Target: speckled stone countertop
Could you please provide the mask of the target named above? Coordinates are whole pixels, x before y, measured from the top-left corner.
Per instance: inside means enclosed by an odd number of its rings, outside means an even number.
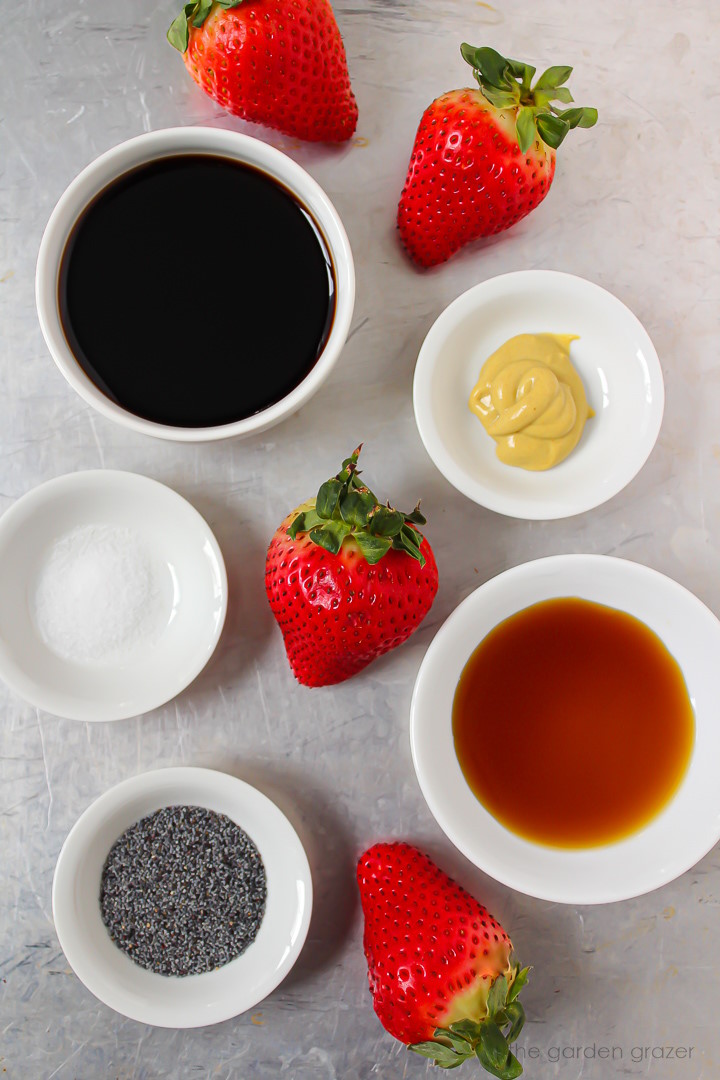
[[[720,858],[716,849],[692,871],[654,894],[613,906],[577,909],[530,900],[482,876],[445,840],[422,799],[409,757],[408,714],[413,682],[424,651],[446,615],[483,580],[521,561],[560,552],[612,553],[648,564],[676,578],[720,614],[719,154],[716,127],[720,19],[704,0],[607,0],[603,3],[447,0],[337,0],[360,112],[357,138],[340,149],[310,147],[236,121],[204,98],[163,38],[176,4],[102,0],[35,0],[4,7],[0,62],[0,512],[37,484],[67,471],[104,467],[142,472],[175,487],[207,517],[223,547],[232,587],[228,622],[219,650],[200,678],[175,701],[143,718],[88,726],[40,713],[0,686],[0,1074],[16,1080],[203,1078],[382,1080],[428,1075],[432,1068],[387,1036],[374,1016],[367,987],[353,865],[360,849],[377,838],[404,837],[420,843],[481,898],[511,931],[520,957],[535,968],[525,999],[529,1020],[517,1049],[530,1079],[599,1080],[625,1075],[671,1080],[720,1077],[720,973]],[[290,422],[245,442],[195,446],[157,442],[112,425],[74,395],[50,360],[36,320],[33,286],[35,256],[46,219],[67,182],[96,155],[131,135],[176,124],[208,124],[250,131],[291,154],[326,188],[346,223],[359,272],[354,327],[339,365],[317,396]],[[256,783],[289,814],[307,846],[315,881],[316,905],[305,950],[288,980],[253,1012],[206,1030],[174,1031],[142,1027],[99,1004],[71,973],[54,935],[50,898],[53,869],[63,839],[82,809],[113,783],[154,766],[180,763],[218,767]],[[667,405],[658,445],[640,475],[610,503],[573,520],[531,524],[496,516],[466,501],[437,473],[420,444],[411,409],[411,379],[420,341],[445,304],[476,282],[512,269],[557,268],[590,278],[614,292],[642,319],[657,347],[666,380]],[[367,477],[402,506],[422,496],[442,581],[436,605],[415,639],[343,686],[313,693],[295,685],[264,597],[262,574],[265,546],[278,521],[362,439]],[[393,214],[420,112],[435,95],[467,80],[457,47],[464,38],[540,65],[572,63],[575,99],[600,108],[598,128],[573,133],[562,150],[551,196],[520,226],[429,274],[416,273],[397,247]],[[215,291],[196,232],[199,300]]]

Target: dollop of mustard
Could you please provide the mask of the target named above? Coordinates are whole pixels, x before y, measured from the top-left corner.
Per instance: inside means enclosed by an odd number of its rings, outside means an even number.
[[[579,335],[541,333],[518,335],[510,339],[488,358],[470,395],[469,406],[495,441],[497,457],[506,464],[534,471],[549,469],[564,460],[578,444],[587,419],[595,414],[588,404],[583,384],[570,359],[570,345]]]

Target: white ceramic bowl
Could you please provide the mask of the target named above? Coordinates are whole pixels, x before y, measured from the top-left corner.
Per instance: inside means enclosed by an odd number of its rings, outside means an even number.
[[[68,382],[84,399],[106,417],[136,431],[172,441],[201,442],[260,433],[297,411],[320,387],[336,363],[346,339],[353,312],[355,292],[354,264],[348,238],[339,216],[325,192],[305,170],[280,151],[252,137],[228,130],[187,126],[146,133],[115,146],[88,165],[69,185],[51,214],[40,245],[36,274],[36,304],[42,332],[52,357]],[[226,157],[250,164],[281,182],[304,205],[321,231],[334,265],[336,281],[336,305],[332,328],[319,359],[301,383],[279,402],[247,418],[222,426],[187,428],[161,424],[136,416],[111,400],[93,383],[76,360],[65,338],[58,311],[58,277],[64,247],[75,222],[92,198],[117,177],[135,167],[155,159],[190,153],[201,153]]]
[[[648,892],[676,878],[703,857],[720,840],[720,787],[716,770],[720,754],[720,725],[717,720],[720,697],[720,622],[696,597],[674,581],[643,565],[605,556],[571,555],[546,558],[515,567],[486,582],[459,605],[436,635],[420,667],[411,705],[411,745],[418,780],[430,809],[449,839],[479,868],[510,887],[541,899],[572,904],[594,904],[621,900]],[[451,724],[453,698],[461,672],[474,649],[493,627],[510,615],[542,600],[572,595],[625,611],[641,620],[659,636],[680,665],[695,712],[696,734],[690,765],[680,788],[664,810],[643,829],[619,842],[584,850],[563,850],[529,842],[509,831],[485,810],[467,784],[455,754]],[[510,742],[507,778],[512,784],[512,747]]]
[[[218,771],[190,767],[158,769],[126,780],[103,794],[82,814],[70,832],[59,855],[53,883],[53,916],[60,945],[76,975],[97,998],[122,1014],[143,1023],[172,1028],[200,1027],[226,1020],[253,1007],[277,987],[291,969],[303,947],[309,925],[312,906],[312,881],[307,857],[293,826],[272,801],[247,783]],[[169,805],[196,805],[224,814],[246,832],[258,848],[266,870],[267,886],[266,909],[257,937],[242,955],[215,971],[181,978],[161,976],[138,966],[113,943],[102,921],[99,901],[102,870],[111,846],[128,827],[147,815]]]
[[[165,485],[138,474],[107,470],[70,473],[42,484],[22,497],[0,519],[0,677],[30,704],[62,717],[87,721],[119,720],[144,713],[165,703],[185,688],[205,666],[219,641],[227,609],[227,578],[223,558],[215,537],[204,519],[186,500]],[[78,662],[47,646],[34,609],[38,583],[58,543],[75,530],[91,525],[115,527],[133,533],[153,569],[157,587],[154,602],[156,618],[152,636],[117,653],[117,658]]]
[[[664,404],[664,386],[659,360],[648,334],[634,315],[613,295],[587,280],[554,271],[534,270],[513,273],[490,279],[462,294],[443,311],[430,330],[420,350],[414,378],[414,407],[418,429],[430,457],[449,482],[474,502],[505,515],[528,519],[555,519],[591,510],[615,495],[637,474],[652,450],[660,428]],[[496,456],[494,442],[468,407],[468,399],[484,362],[502,343],[519,333],[576,333],[580,338],[571,345],[571,359],[581,376],[595,417],[588,421],[578,447],[560,465],[541,473],[504,465]]]

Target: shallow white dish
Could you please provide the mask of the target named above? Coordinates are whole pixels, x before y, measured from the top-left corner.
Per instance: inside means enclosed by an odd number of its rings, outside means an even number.
[[[566,554],[522,564],[486,582],[457,607],[436,635],[421,665],[412,698],[410,731],[413,759],[420,786],[434,816],[450,840],[479,868],[508,886],[541,899],[572,904],[594,904],[621,900],[651,891],[687,871],[720,840],[720,785],[716,776],[720,754],[720,724],[716,721],[720,694],[720,623],[698,598],[677,583],[644,565],[604,556]],[[474,649],[493,627],[514,613],[542,600],[572,595],[622,610],[640,619],[661,638],[682,669],[696,715],[696,736],[689,767],[681,786],[666,808],[645,828],[618,843],[582,850],[564,850],[532,843],[510,832],[485,810],[468,786],[455,755],[451,723],[453,698],[461,672]],[[512,783],[512,745],[508,735],[508,783]],[[502,738],[502,719],[497,718]]]
[[[219,641],[227,609],[227,577],[222,554],[210,527],[188,502],[167,486],[138,474],[107,470],[70,473],[42,484],[22,497],[0,519],[0,678],[32,705],[65,718],[92,721],[119,720],[144,713],[165,703],[183,690],[205,666]],[[46,645],[33,614],[33,595],[55,544],[75,529],[88,525],[117,526],[136,534],[155,570],[157,585],[157,627],[152,639],[113,662],[80,663],[63,658]]]
[[[50,353],[66,380],[83,399],[106,417],[138,432],[173,441],[200,442],[253,435],[274,426],[304,405],[328,377],[340,355],[350,327],[355,300],[355,278],[352,252],[342,221],[326,193],[304,169],[281,151],[250,136],[226,129],[188,126],[148,132],[116,145],[86,166],[65,190],[50,216],[39,249],[36,273],[36,303],[41,330]],[[335,273],[335,309],[331,329],[319,358],[303,380],[281,400],[251,416],[225,425],[187,428],[163,424],[133,414],[104,394],[91,380],[75,358],[65,336],[58,309],[58,279],[63,252],[75,222],[91,200],[117,177],[151,160],[184,154],[209,154],[237,160],[261,170],[291,191],[308,212],[319,228],[331,257]]]
[[[171,1028],[201,1027],[226,1020],[253,1007],[279,985],[299,956],[309,927],[312,904],[312,881],[307,857],[293,826],[272,801],[252,786],[227,774],[207,769],[186,767],[155,770],[124,781],[103,794],[80,817],[64,842],[55,870],[52,899],[55,928],[65,956],[78,977],[95,996],[115,1010],[139,1022]],[[152,812],[171,805],[196,805],[224,814],[246,832],[258,848],[267,872],[267,907],[256,940],[236,959],[212,972],[180,978],[159,975],[138,966],[113,943],[102,921],[99,900],[102,871],[110,847],[128,827]]]
[[[474,502],[505,515],[527,519],[552,519],[574,515],[594,508],[618,493],[640,470],[652,450],[660,428],[664,405],[664,384],[658,357],[647,332],[630,310],[608,291],[586,280],[556,271],[534,270],[513,273],[489,279],[461,295],[443,311],[430,330],[420,350],[414,378],[414,408],[418,429],[429,455],[447,480]],[[504,464],[496,457],[495,444],[467,404],[484,361],[508,339],[520,333],[570,333],[580,335],[571,345],[571,360],[582,377],[588,399],[596,415],[588,421],[579,445],[563,463],[545,472],[531,472]]]

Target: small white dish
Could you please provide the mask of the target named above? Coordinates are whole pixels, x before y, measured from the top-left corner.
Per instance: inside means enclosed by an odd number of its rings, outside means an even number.
[[[472,863],[503,884],[540,899],[569,904],[599,904],[631,898],[660,887],[690,869],[720,840],[720,787],[716,774],[720,755],[720,726],[717,722],[717,704],[720,699],[720,623],[701,601],[675,581],[643,565],[605,556],[569,555],[546,558],[517,566],[484,583],[460,604],[434,637],[420,668],[412,699],[410,729],[413,758],[417,776],[428,806],[446,835]],[[581,850],[564,850],[530,842],[506,829],[481,804],[467,784],[455,754],[451,718],[454,695],[461,672],[477,645],[496,625],[514,613],[540,601],[567,596],[578,597],[619,609],[639,618],[657,634],[680,665],[695,712],[696,735],[689,767],[678,791],[661,813],[642,829],[620,842]],[[508,783],[512,783],[512,741],[508,743]],[[498,718],[500,738],[503,717]]]
[[[276,148],[252,137],[228,129],[201,127],[178,127],[145,133],[113,147],[85,167],[64,192],[49,218],[39,249],[36,272],[36,303],[41,329],[49,351],[66,380],[81,397],[103,415],[135,431],[172,441],[201,442],[248,436],[264,431],[290,416],[311,398],[330,374],[345,344],[353,313],[355,294],[355,275],[351,249],[342,221],[326,193],[302,167]],[[259,169],[291,191],[308,212],[323,236],[335,270],[335,308],[331,330],[318,360],[299,385],[278,402],[245,419],[219,426],[185,428],[154,422],[131,413],[100,391],[76,360],[63,331],[58,306],[58,280],[63,253],[74,224],[93,198],[119,176],[150,161],[185,154],[207,154],[236,160]]]
[[[147,712],[175,697],[199,674],[216,648],[227,611],[227,577],[222,554],[214,536],[204,519],[186,500],[165,485],[138,474],[107,470],[70,473],[42,484],[22,497],[0,518],[0,678],[32,705],[65,718],[89,721],[120,720]],[[136,537],[154,570],[156,618],[153,637],[109,660],[77,663],[47,646],[35,616],[34,601],[39,581],[60,541],[79,528],[96,525],[120,528]]]
[[[430,330],[420,350],[414,377],[414,406],[417,425],[428,454],[448,481],[475,503],[508,516],[529,519],[555,519],[586,512],[614,496],[638,473],[655,445],[664,409],[664,384],[658,357],[647,332],[628,308],[604,288],[583,279],[553,270],[521,271],[489,279],[461,295],[443,311]],[[517,334],[542,332],[579,334],[571,347],[571,359],[582,378],[590,405],[597,414],[587,422],[580,443],[564,462],[544,472],[532,472],[503,464],[496,456],[495,445],[467,404],[484,361],[503,343]]]
[[[227,774],[203,768],[183,767],[155,770],[124,781],[103,794],[81,815],[64,842],[55,871],[52,896],[53,916],[60,945],[76,975],[93,994],[111,1008],[138,1022],[169,1028],[199,1027],[224,1021],[253,1007],[275,989],[292,968],[302,949],[309,925],[312,906],[312,879],[306,854],[294,828],[274,803],[254,787]],[[206,974],[177,977],[161,976],[139,966],[114,944],[102,920],[99,900],[102,872],[110,848],[126,829],[149,814],[171,805],[197,805],[228,816],[253,840],[263,860],[267,882],[266,908],[256,939],[241,955],[222,967]]]

